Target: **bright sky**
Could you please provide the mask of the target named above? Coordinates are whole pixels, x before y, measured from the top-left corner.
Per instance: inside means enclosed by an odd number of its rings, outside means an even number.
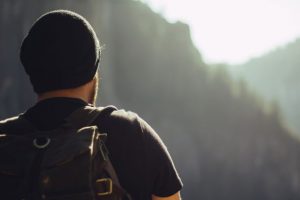
[[[276,47],[280,46],[292,41],[300,36],[300,0],[140,0],[149,4],[154,11],[158,12],[165,16],[168,20],[172,22],[180,20],[190,24],[192,37],[196,45],[200,50],[205,61],[212,63],[221,62],[225,62],[233,64],[243,63],[252,57],[258,56],[271,50]]]

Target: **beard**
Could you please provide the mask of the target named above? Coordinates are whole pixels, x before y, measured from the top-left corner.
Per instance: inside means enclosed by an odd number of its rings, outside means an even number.
[[[89,94],[89,98],[88,103],[94,105],[92,106],[96,106],[97,99],[98,93],[98,89],[99,81],[98,72],[95,76],[95,78],[93,80],[93,86],[92,86]]]

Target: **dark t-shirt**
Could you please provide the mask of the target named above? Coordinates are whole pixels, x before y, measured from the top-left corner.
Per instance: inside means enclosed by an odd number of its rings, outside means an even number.
[[[149,125],[136,114],[132,112],[127,112],[123,110],[117,110],[112,112],[109,117],[97,120],[97,125],[101,131],[107,132],[108,135],[106,144],[110,154],[111,161],[118,175],[121,184],[125,190],[129,192],[134,200],[146,200],[151,199],[151,194],[163,197],[172,195],[182,188],[182,183],[177,173],[167,149],[158,135]],[[83,100],[71,98],[53,98],[38,102],[38,103],[24,113],[23,116],[35,126],[38,130],[50,130],[58,127],[69,114],[81,107],[87,105]],[[0,124],[0,131],[5,129],[5,124]]]

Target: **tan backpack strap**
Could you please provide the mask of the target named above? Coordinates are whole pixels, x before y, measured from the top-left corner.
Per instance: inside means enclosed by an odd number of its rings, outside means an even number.
[[[123,200],[132,200],[131,196],[126,192],[120,184],[118,177],[113,166],[112,165],[111,161],[110,161],[108,157],[107,163],[104,169],[106,170],[106,171],[114,181],[113,184],[113,190],[115,190],[115,192],[123,195]]]

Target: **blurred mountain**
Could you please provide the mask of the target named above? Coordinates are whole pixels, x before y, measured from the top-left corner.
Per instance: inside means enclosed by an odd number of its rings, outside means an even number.
[[[21,41],[33,21],[45,11],[57,8],[64,8],[76,11],[87,17],[95,28],[104,46],[103,57],[100,69],[101,76],[100,105],[113,104],[136,112],[153,126],[166,143],[184,182],[183,199],[206,200],[233,200],[237,199],[250,200],[265,200],[300,199],[300,160],[298,159],[300,151],[299,142],[291,137],[280,121],[280,113],[276,106],[269,112],[264,111],[260,102],[248,88],[244,81],[234,82],[228,73],[225,66],[209,66],[202,61],[201,55],[192,43],[189,27],[181,22],[171,24],[139,1],[122,0],[58,1],[35,1],[1,0],[0,5],[0,64],[1,68],[0,81],[0,114],[1,118],[23,111],[34,102],[34,97],[27,79],[18,60],[18,49]]]
[[[300,122],[299,124],[300,116],[300,91],[299,93],[300,85],[299,75],[300,73],[300,39],[298,39],[288,45],[278,48],[267,54],[251,60],[243,65],[237,66],[234,68],[238,69],[237,76],[242,78],[247,81],[247,82],[252,89],[257,91],[262,97],[270,102],[278,102],[278,106],[281,108],[283,117],[290,128],[296,134],[300,137]]]

